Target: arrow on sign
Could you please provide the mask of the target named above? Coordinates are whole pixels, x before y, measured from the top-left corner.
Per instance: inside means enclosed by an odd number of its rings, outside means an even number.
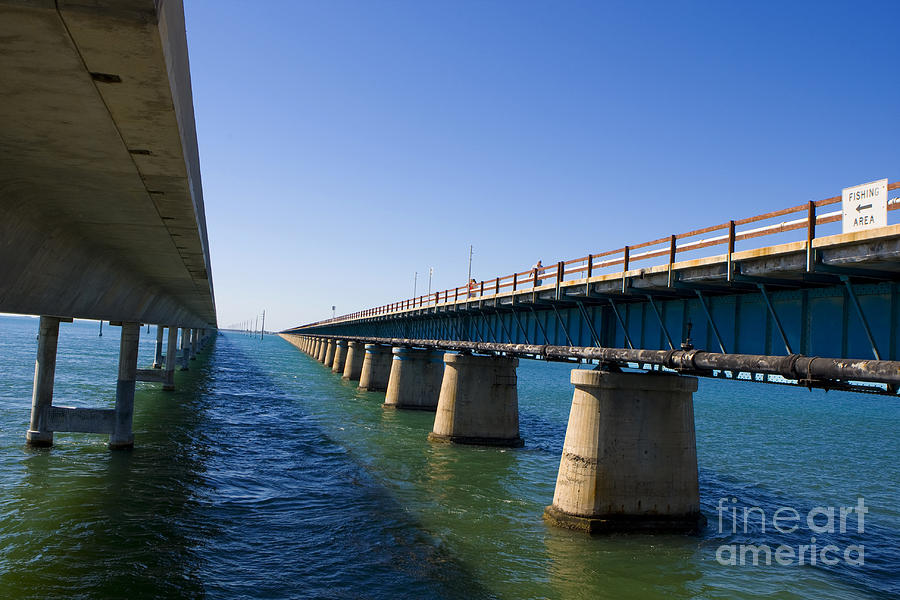
[[[867,204],[865,205],[858,205],[856,208],[857,212],[868,209],[872,209],[872,204]]]

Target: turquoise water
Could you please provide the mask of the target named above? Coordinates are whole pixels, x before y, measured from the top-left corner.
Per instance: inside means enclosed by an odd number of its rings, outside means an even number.
[[[900,403],[891,398],[701,379],[695,403],[702,503],[709,522],[700,536],[622,535],[594,538],[545,526],[539,516],[552,497],[571,396],[568,365],[522,360],[518,371],[522,449],[459,447],[426,442],[433,414],[382,410],[383,394],[361,392],[276,336],[261,340],[225,333],[184,373],[176,373],[177,392],[164,394],[155,384],[137,384],[134,451],[109,452],[103,435],[58,434],[50,451],[25,447],[38,320],[0,316],[0,598],[305,598],[657,598],[887,598],[900,596],[900,555],[895,544],[900,527],[900,467],[897,462]],[[61,324],[55,404],[112,407],[119,331],[107,326],[99,339],[96,323]],[[716,506],[721,497],[739,507],[760,506],[769,516],[782,506],[804,515],[815,506],[853,506],[860,496],[868,507],[864,532],[857,532],[854,516],[846,533],[813,534],[806,525],[791,535],[760,529],[758,519],[734,535],[726,512],[721,534]],[[865,546],[864,565],[721,565],[715,557],[722,544],[808,545],[814,536],[819,546]],[[151,363],[156,329],[142,331],[140,365]]]

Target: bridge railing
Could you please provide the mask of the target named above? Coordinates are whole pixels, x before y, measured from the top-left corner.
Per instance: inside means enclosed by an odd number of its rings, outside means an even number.
[[[769,237],[805,229],[805,235],[800,239],[789,237],[780,241],[798,242],[811,249],[819,227],[841,221],[842,209],[823,211],[819,210],[842,202],[842,196],[835,196],[695,230],[663,237],[654,240],[580,257],[423,295],[356,312],[331,319],[308,324],[303,327],[331,324],[437,306],[487,298],[502,294],[544,290],[604,275],[617,274],[624,276],[630,272],[659,267],[668,268],[670,275],[676,262],[697,259],[725,259],[730,265],[732,255],[743,250],[756,250],[773,244],[746,244],[747,241],[765,237],[769,243],[773,239]],[[888,201],[887,211],[900,210],[900,198]],[[900,189],[900,181],[888,184],[888,192]],[[702,251],[716,247],[715,255]],[[664,258],[665,262],[652,260]]]

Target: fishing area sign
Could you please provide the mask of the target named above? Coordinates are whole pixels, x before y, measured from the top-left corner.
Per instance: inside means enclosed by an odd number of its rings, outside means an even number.
[[[842,232],[846,233],[881,227],[887,225],[887,205],[888,195],[887,191],[888,179],[881,180],[842,189]]]

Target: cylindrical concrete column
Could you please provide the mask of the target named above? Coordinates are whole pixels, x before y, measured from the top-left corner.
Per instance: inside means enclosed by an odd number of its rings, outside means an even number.
[[[551,523],[563,527],[588,531],[661,530],[692,531],[701,526],[704,520],[700,512],[695,434],[692,395],[697,389],[697,378],[655,373],[618,373],[575,369],[570,376],[575,388],[553,502],[545,511],[545,518]]]
[[[155,351],[154,361],[151,368],[160,369],[163,365],[163,349],[164,325],[157,325]]]
[[[120,449],[133,447],[134,442],[132,430],[138,349],[140,332],[140,323],[123,322],[121,336],[114,422],[114,429],[109,439],[109,449]]]
[[[180,371],[186,371],[189,369],[190,351],[190,345],[189,340],[190,336],[189,329],[185,328],[181,328],[181,364]]]
[[[327,339],[320,338],[320,343],[319,348],[317,354],[317,360],[322,363],[324,363],[326,358],[327,350],[328,342],[327,344]]]
[[[335,348],[332,366],[332,373],[343,373],[345,363],[347,347],[347,342],[344,340],[336,340]]]
[[[444,365],[443,359],[444,353],[439,351],[397,347],[393,349],[393,357],[384,406],[405,409],[436,410],[440,394]]]
[[[358,381],[360,378],[365,355],[364,344],[360,342],[351,342],[348,343],[347,353],[342,379],[352,381]]]
[[[176,360],[178,327],[169,325],[165,361],[165,378],[162,389],[166,391],[172,391],[175,389],[174,380],[174,373]]]
[[[385,391],[389,380],[391,367],[392,358],[391,347],[377,344],[365,344],[364,357],[360,375],[359,388],[368,391]]]
[[[38,447],[45,446],[51,446],[53,442],[53,433],[47,429],[47,414],[52,404],[60,318],[41,316],[39,326],[38,346],[33,385],[33,393],[31,415],[29,429],[26,434],[26,439],[29,445]]]
[[[191,360],[196,360],[196,356],[199,348],[199,330],[195,328],[191,330]]]
[[[446,354],[444,358],[445,365],[437,411],[432,433],[428,436],[430,440],[482,445],[521,446],[523,442],[519,435],[516,368],[519,359],[509,357],[477,356],[466,354]]]
[[[324,364],[326,368],[331,368],[334,360],[336,345],[336,339],[329,339],[327,343],[326,353],[325,355]]]

